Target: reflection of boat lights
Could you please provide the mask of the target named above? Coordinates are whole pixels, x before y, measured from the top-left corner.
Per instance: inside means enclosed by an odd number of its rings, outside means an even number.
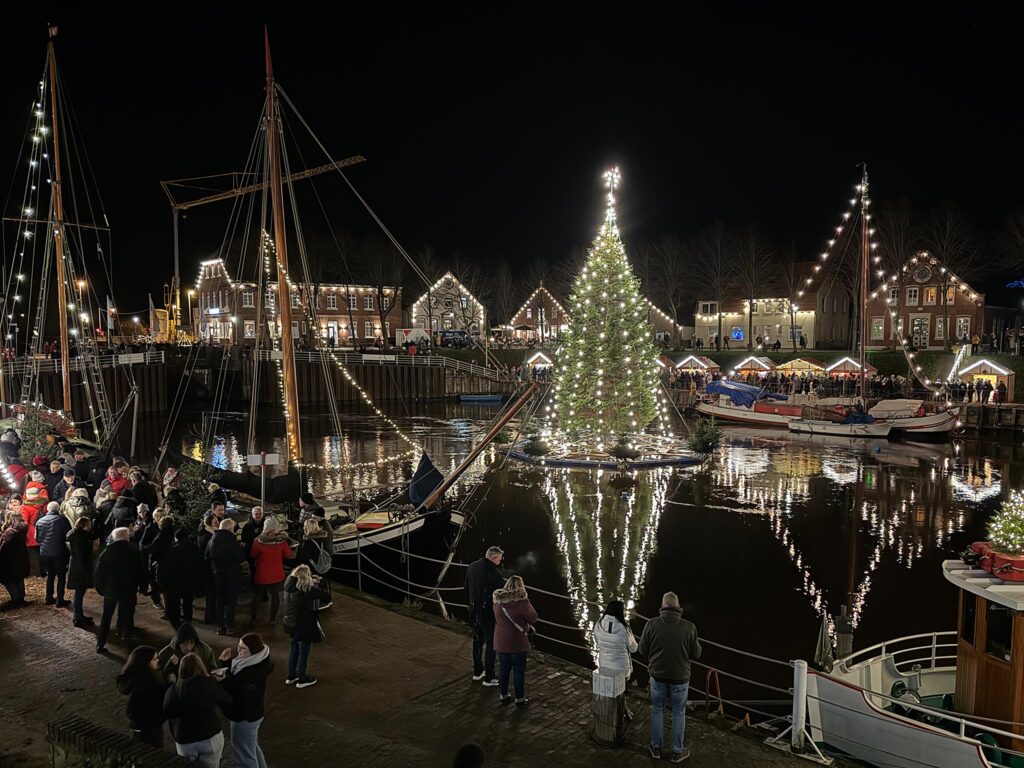
[[[999,498],[1001,494],[1001,481],[997,479],[986,482],[981,478],[973,476],[977,482],[968,482],[954,475],[951,480],[954,498],[967,502],[980,503],[992,499]]]

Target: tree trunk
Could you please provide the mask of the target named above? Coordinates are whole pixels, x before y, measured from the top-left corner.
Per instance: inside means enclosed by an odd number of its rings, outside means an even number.
[[[945,286],[941,286],[942,294],[943,311],[944,319],[944,351],[948,353],[951,349],[950,331],[948,319],[948,302],[947,289]]]
[[[748,328],[747,347],[748,351],[753,351],[753,308],[754,298],[752,295],[748,297]]]

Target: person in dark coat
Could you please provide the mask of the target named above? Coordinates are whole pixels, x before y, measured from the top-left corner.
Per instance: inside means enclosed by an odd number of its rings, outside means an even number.
[[[201,552],[191,539],[188,532],[179,527],[174,534],[174,543],[164,555],[158,571],[158,582],[164,597],[165,608],[172,625],[177,628],[183,619],[187,622],[193,622],[193,602],[196,594],[202,592],[206,569]]]
[[[155,580],[153,567],[149,554],[149,547],[156,539],[159,533],[159,523],[165,516],[164,509],[158,508],[150,512],[147,505],[139,504],[139,521],[133,534],[132,538],[137,544],[142,555],[146,576],[146,580],[143,586],[143,594],[150,596],[154,607],[163,608],[159,588]]]
[[[176,520],[171,514],[158,510],[158,514],[153,515],[156,522],[156,533],[152,540],[142,546],[141,553],[149,571],[153,602],[154,606],[162,607],[166,610],[162,617],[167,619],[166,608],[166,601],[162,596],[162,588],[160,573],[161,566],[174,541],[174,533],[176,529]]]
[[[300,565],[292,570],[284,584],[284,631],[291,636],[288,674],[285,684],[295,684],[298,689],[317,684],[317,679],[307,675],[307,666],[312,643],[321,642],[325,637],[319,622],[319,601],[330,598],[330,593],[324,588],[322,578],[314,575],[308,566]]]
[[[525,706],[530,702],[525,695],[525,684],[526,662],[530,648],[529,633],[538,620],[538,615],[529,599],[523,580],[520,576],[512,576],[493,595],[493,612],[496,624],[494,637],[495,649],[499,656],[499,700],[503,703],[511,702],[512,697],[508,690],[510,675],[513,679],[516,707]]]
[[[157,496],[156,491],[151,483],[143,476],[141,472],[134,471],[130,473],[129,478],[132,484],[131,489],[135,498],[138,502],[147,504],[151,510],[157,508],[159,502]]]
[[[494,647],[494,633],[493,594],[495,590],[501,588],[505,581],[500,569],[504,554],[500,547],[492,546],[486,551],[485,556],[471,564],[467,569],[464,586],[469,612],[469,623],[473,630],[473,681],[482,681],[483,686],[494,687],[498,682],[495,672],[496,653]]]
[[[274,668],[269,649],[259,634],[247,633],[239,641],[236,652],[229,648],[224,650],[219,657],[220,663],[227,668],[223,683],[225,690],[231,695],[232,705],[224,712],[230,723],[230,732],[235,768],[266,768],[267,764],[258,742],[258,733],[265,715],[266,691],[267,681]]]
[[[27,541],[28,527],[18,509],[8,509],[5,514],[3,526],[0,532],[0,580],[10,595],[10,600],[0,607],[0,611],[7,611],[27,605],[24,580],[29,576],[30,568]]]
[[[257,537],[262,533],[265,516],[262,507],[256,506],[251,509],[249,518],[243,524],[240,536],[244,554],[249,565],[249,579],[251,588],[255,588],[255,569],[252,554],[252,546]]]
[[[163,725],[166,719],[163,713],[163,704],[168,685],[158,668],[158,659],[154,647],[142,645],[133,649],[116,680],[118,691],[127,697],[126,712],[130,728],[135,739],[158,748],[163,748]]]
[[[199,657],[200,661],[210,669],[215,668],[217,661],[213,648],[201,640],[193,625],[188,622],[182,622],[176,630],[169,643],[159,651],[159,669],[166,679],[171,682],[175,681],[178,676],[181,659],[191,653]]]
[[[234,631],[235,615],[241,578],[241,564],[244,558],[240,543],[234,534],[235,522],[229,518],[224,518],[208,543],[205,557],[211,567],[216,589],[216,597],[218,628],[218,635],[227,635]]]
[[[126,528],[120,527],[111,532],[112,543],[101,552],[97,560],[94,581],[96,590],[104,599],[103,611],[97,637],[97,653],[105,652],[107,638],[115,609],[117,613],[117,630],[120,639],[125,640],[134,629],[134,614],[137,592],[143,577],[142,559],[137,549],[129,540],[130,531]]]
[[[212,500],[210,508],[204,515],[198,526],[197,535],[197,543],[201,553],[205,553],[212,536],[219,528],[220,523],[226,516],[226,505],[222,498],[217,497]],[[205,594],[204,609],[204,623],[213,624],[217,621],[218,613],[216,586],[210,563],[203,561],[204,572],[202,582],[202,590],[196,594]]]
[[[63,464],[58,460],[54,460],[49,463],[48,468],[41,469],[44,479],[43,481],[46,487],[48,495],[51,500],[54,499],[54,493],[56,486],[60,483],[63,478]]]
[[[326,516],[325,510],[316,501],[312,493],[306,492],[301,495],[299,501],[300,513],[299,520],[302,524],[311,517],[315,517],[323,520]]]
[[[93,586],[93,544],[94,538],[92,532],[93,520],[88,516],[81,516],[77,520],[72,530],[67,534],[66,541],[69,557],[67,585],[74,592],[72,601],[73,619],[73,626],[81,628],[93,626],[95,621],[84,613],[84,597],[87,589]]]
[[[85,488],[85,484],[84,480],[78,477],[76,471],[72,468],[68,467],[63,469],[60,481],[55,486],[50,497],[52,501],[63,502],[71,490],[78,488]]]
[[[47,506],[45,515],[36,521],[36,539],[40,549],[40,557],[46,577],[45,586],[45,604],[63,608],[68,606],[65,597],[66,582],[69,556],[66,541],[72,525],[60,512],[60,503],[51,500]],[[56,595],[53,593],[56,580]]]
[[[130,490],[125,490],[122,494],[118,496],[107,520],[107,526],[111,531],[114,528],[123,527],[128,528],[130,532],[134,527],[137,521],[138,515],[138,503]]]
[[[204,664],[195,654],[189,653],[181,660],[179,678],[166,692],[164,700],[164,715],[170,722],[170,729],[176,745],[177,754],[198,763],[206,768],[218,768],[224,745],[224,739],[216,709],[227,711],[232,705],[231,697],[225,688],[210,677]]]

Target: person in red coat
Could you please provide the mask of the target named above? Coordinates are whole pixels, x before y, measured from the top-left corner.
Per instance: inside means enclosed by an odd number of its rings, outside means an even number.
[[[494,645],[499,661],[499,699],[504,705],[513,699],[508,691],[510,675],[514,677],[515,706],[526,706],[529,702],[525,695],[525,677],[527,656],[531,647],[529,635],[538,619],[538,614],[530,602],[521,576],[512,576],[506,582],[504,588],[493,591],[493,609],[495,618]]]
[[[278,520],[274,517],[268,516],[264,520],[263,531],[252,544],[251,554],[254,571],[254,586],[251,611],[251,626],[257,623],[258,608],[266,595],[270,595],[270,624],[274,625],[279,611],[282,586],[285,580],[284,562],[293,557],[293,552],[288,542],[286,533],[281,531]]]
[[[29,477],[29,471],[22,463],[20,459],[12,459],[7,466],[8,471],[14,484],[12,490],[16,493],[21,493],[24,489]]]
[[[0,607],[0,611],[12,610],[26,605],[24,580],[29,574],[29,562],[26,541],[29,528],[25,523],[19,511],[7,510],[5,514],[2,529],[0,529],[0,581],[10,594],[10,601]]]
[[[120,472],[118,465],[116,464],[108,468],[106,475],[102,484],[107,486],[116,496],[121,496],[125,490],[131,489],[131,484],[128,478]]]
[[[28,527],[27,536],[27,545],[29,554],[30,570],[31,575],[43,576],[42,566],[39,554],[39,545],[36,539],[35,528],[37,522],[45,513],[45,509],[49,500],[46,488],[42,481],[31,480],[26,487],[22,506],[20,511],[23,519]]]

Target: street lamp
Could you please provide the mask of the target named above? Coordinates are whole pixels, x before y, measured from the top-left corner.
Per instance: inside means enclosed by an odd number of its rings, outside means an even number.
[[[191,304],[192,298],[196,293],[195,289],[187,289],[188,313],[189,321],[188,325],[190,329],[193,329],[192,308]]]

